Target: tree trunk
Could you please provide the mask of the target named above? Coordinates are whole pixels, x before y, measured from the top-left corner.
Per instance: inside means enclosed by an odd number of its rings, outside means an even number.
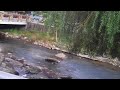
[[[57,34],[57,29],[56,32],[56,43],[58,41]]]

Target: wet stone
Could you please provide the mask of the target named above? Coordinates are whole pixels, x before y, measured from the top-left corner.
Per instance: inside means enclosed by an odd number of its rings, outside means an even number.
[[[19,72],[15,71],[14,73],[15,75],[19,75]]]
[[[6,63],[2,63],[1,66],[5,68],[6,67]]]
[[[25,59],[23,56],[22,58],[17,60],[18,61],[23,64],[24,64],[26,60]]]
[[[61,76],[60,79],[72,79],[72,77],[70,76]]]
[[[58,79],[58,77],[57,73],[54,72],[54,71],[47,69],[49,68],[44,68],[42,71],[44,74],[46,76],[50,79]]]
[[[3,68],[5,67],[0,67],[0,70],[6,72],[13,74],[15,74],[15,69],[13,68],[7,67]]]
[[[53,63],[59,63],[60,61],[54,58],[46,58],[45,61]]]
[[[5,61],[10,62],[8,63],[14,66],[18,66],[21,67],[23,66],[23,64],[17,61],[10,58],[5,58]]]
[[[4,56],[1,52],[0,55],[0,65],[4,60]]]
[[[26,66],[25,69],[26,69],[26,73],[29,74],[36,74],[42,71],[39,69],[39,68],[31,66]]]

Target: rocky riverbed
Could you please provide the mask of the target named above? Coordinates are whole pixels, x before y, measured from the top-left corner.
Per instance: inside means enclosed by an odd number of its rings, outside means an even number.
[[[60,73],[57,73],[53,71],[48,69],[47,67],[37,66],[32,63],[28,63],[27,60],[26,60],[23,58],[18,58],[14,55],[12,53],[8,53],[6,54],[0,53],[0,71],[2,71],[17,75],[22,76],[26,78],[33,79],[58,79],[67,78],[71,78],[64,75],[60,75]]]

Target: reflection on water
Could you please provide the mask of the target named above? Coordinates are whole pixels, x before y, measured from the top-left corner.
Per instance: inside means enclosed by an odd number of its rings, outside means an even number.
[[[0,43],[0,50],[5,53],[8,52],[12,52],[19,58],[23,57],[30,62],[34,63],[35,64],[40,65],[44,66],[43,65],[54,71],[71,76],[74,78],[83,79],[120,79],[120,69],[119,71],[116,67],[114,70],[105,66],[106,65],[101,65],[100,63],[100,65],[94,61],[82,59],[78,59],[80,58],[74,56],[68,55],[68,58],[65,60],[57,64],[52,64],[47,62],[46,63],[44,59],[48,57],[53,56],[58,53],[60,52],[58,51],[52,50],[54,51],[41,47],[40,47],[33,45],[29,44],[29,45],[24,43],[20,41],[14,40],[6,40],[1,42]]]

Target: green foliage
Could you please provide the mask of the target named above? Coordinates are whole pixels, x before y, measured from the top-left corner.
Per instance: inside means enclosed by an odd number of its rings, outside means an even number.
[[[120,21],[120,12],[118,11],[97,11],[96,13],[95,11],[95,16],[92,27],[92,30],[90,30],[90,28],[86,29],[91,31],[94,30],[96,31],[93,31],[93,36],[95,35],[97,36],[92,39],[89,38],[89,39],[94,41],[95,39],[96,39],[97,44],[95,46],[98,48],[94,49],[97,51],[95,52],[101,55],[104,53],[107,53],[108,51],[109,55],[112,49],[115,45],[114,43],[115,35],[120,32],[120,25],[119,27]],[[94,46],[95,42],[93,44]],[[90,24],[89,22],[88,25]],[[89,26],[91,27],[91,25]]]
[[[41,32],[36,30],[32,30],[28,31],[26,30],[22,31],[24,30],[11,29],[10,30],[6,30],[3,32],[7,32],[14,36],[22,36],[20,35],[27,37],[29,37],[27,38],[34,41],[37,40],[39,41],[40,40],[44,41],[53,42],[55,41],[54,36],[53,37],[50,33],[50,35],[45,32]]]
[[[46,12],[46,18],[45,25],[50,26],[48,27],[54,26],[54,30],[55,29],[59,31],[59,37],[58,35],[60,42],[62,42],[67,43],[69,47],[67,48],[73,52],[79,53],[80,52],[91,54],[93,55],[94,54],[102,55],[105,54],[111,54],[111,56],[114,52],[113,51],[117,52],[118,51],[114,49],[118,47],[115,42],[116,38],[115,35],[119,33],[120,31],[120,12],[118,11],[90,11],[92,12],[86,11],[65,11],[67,12],[59,11],[54,11],[50,12]]]

